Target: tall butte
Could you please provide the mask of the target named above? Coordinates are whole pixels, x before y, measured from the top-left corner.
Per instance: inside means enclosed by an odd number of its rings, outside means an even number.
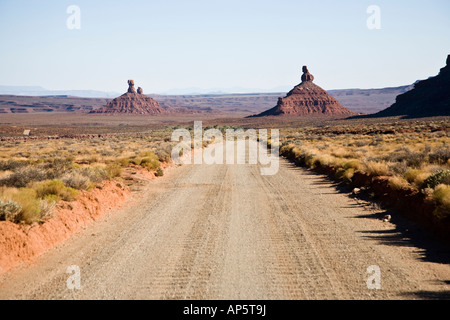
[[[278,98],[278,102],[276,106],[257,115],[255,117],[277,115],[296,116],[312,116],[316,115],[327,116],[348,116],[355,115],[355,113],[342,106],[337,100],[328,94],[325,90],[313,83],[314,77],[308,70],[307,66],[303,66],[302,70],[301,83],[296,86],[283,98]]]
[[[129,114],[150,115],[163,114],[167,111],[161,107],[158,102],[151,98],[143,94],[143,89],[139,86],[137,90],[134,87],[134,80],[128,80],[128,88],[127,92],[120,96],[112,100],[104,106],[98,109],[92,111],[89,113],[117,114]]]

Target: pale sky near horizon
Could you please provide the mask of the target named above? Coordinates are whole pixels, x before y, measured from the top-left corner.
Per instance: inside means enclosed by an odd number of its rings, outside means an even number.
[[[302,65],[307,65],[317,84],[325,89],[372,88],[406,85],[437,74],[450,53],[450,0],[413,1],[349,0],[338,1],[248,0],[216,0],[112,1],[80,0],[40,1],[0,0],[0,85],[39,86],[53,90],[95,90],[125,92],[127,79],[134,79],[137,86],[143,87],[145,93],[161,93],[176,88],[226,88],[237,87],[271,89],[283,86],[292,87],[300,82]],[[365,21],[372,15],[366,12],[370,4],[380,7],[380,29],[369,30]],[[71,4],[80,8],[80,29],[68,29],[66,22],[70,15],[66,11]]]

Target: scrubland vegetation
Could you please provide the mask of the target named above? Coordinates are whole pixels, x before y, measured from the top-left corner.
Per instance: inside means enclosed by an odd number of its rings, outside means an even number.
[[[403,128],[401,124],[392,124],[389,130],[372,130],[370,135],[363,130],[360,134],[354,130],[341,130],[337,132],[336,128],[326,127],[320,129],[314,128],[285,129],[281,131],[280,146],[280,154],[286,156],[300,165],[312,168],[334,168],[335,178],[351,184],[356,173],[360,173],[375,177],[384,177],[389,180],[389,185],[392,190],[412,189],[418,190],[426,196],[427,201],[433,201],[436,206],[434,213],[439,219],[450,218],[450,123],[444,120],[424,124],[420,122],[408,128]]]
[[[88,191],[95,187],[100,187],[99,183],[105,180],[120,179],[124,169],[130,167],[140,167],[152,172],[161,177],[164,173],[160,166],[161,162],[170,162],[171,143],[167,130],[147,135],[84,139],[35,140],[21,141],[5,141],[0,143],[0,220],[6,220],[18,223],[25,223],[29,224],[43,221],[51,216],[52,211],[59,201],[71,202],[77,199],[81,191]]]
[[[70,202],[76,200],[81,191],[88,191],[96,187],[101,188],[101,181],[116,179],[121,180],[124,169],[131,168],[144,168],[158,177],[165,175],[160,163],[170,162],[172,147],[179,142],[171,142],[171,133],[182,126],[175,126],[148,133],[110,136],[102,138],[76,139],[71,138],[42,140],[37,139],[5,141],[0,141],[0,220],[30,224],[44,221],[52,216],[52,211],[60,201]],[[230,126],[214,126],[223,131]],[[193,125],[187,128],[193,134]],[[209,141],[202,141],[203,146],[208,145]],[[189,147],[194,147],[195,141]]]

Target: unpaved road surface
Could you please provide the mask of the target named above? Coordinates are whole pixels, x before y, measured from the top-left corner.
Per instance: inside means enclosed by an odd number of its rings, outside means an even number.
[[[430,240],[413,226],[394,216],[391,222],[382,222],[380,212],[364,206],[350,197],[348,193],[339,192],[334,185],[323,177],[294,166],[282,159],[278,173],[272,176],[261,176],[258,165],[184,165],[173,169],[162,178],[152,180],[129,206],[111,213],[42,256],[32,263],[18,268],[0,278],[0,299],[410,299],[449,298],[450,269],[448,249]],[[66,273],[68,266],[79,266],[81,289],[69,289],[66,283],[71,274]],[[367,273],[367,268],[374,265],[379,267],[381,277],[374,280],[375,273]],[[380,283],[381,289],[369,289],[367,282],[373,284]]]

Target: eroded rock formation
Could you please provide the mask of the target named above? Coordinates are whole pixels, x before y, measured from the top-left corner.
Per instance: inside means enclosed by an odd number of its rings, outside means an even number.
[[[284,115],[301,116],[315,115],[338,116],[354,115],[355,113],[342,106],[336,99],[331,96],[323,89],[313,83],[314,77],[308,70],[307,66],[303,66],[302,70],[301,83],[293,88],[284,98],[280,97],[276,106],[256,116]]]
[[[309,81],[313,81],[314,79],[313,75],[309,73],[308,68],[307,70],[307,66],[303,66],[302,70],[303,72],[302,76],[301,77],[301,81],[304,82]]]
[[[166,113],[166,110],[160,106],[158,102],[151,98],[143,94],[143,89],[140,87],[138,87],[137,93],[134,87],[134,80],[128,80],[128,88],[127,92],[120,96],[107,103],[106,106],[100,108],[92,111],[90,113],[120,114],[132,114],[151,115],[162,114]]]
[[[134,87],[134,80],[128,80],[128,86],[129,84],[128,91],[126,92],[131,93],[136,93],[136,91]]]

